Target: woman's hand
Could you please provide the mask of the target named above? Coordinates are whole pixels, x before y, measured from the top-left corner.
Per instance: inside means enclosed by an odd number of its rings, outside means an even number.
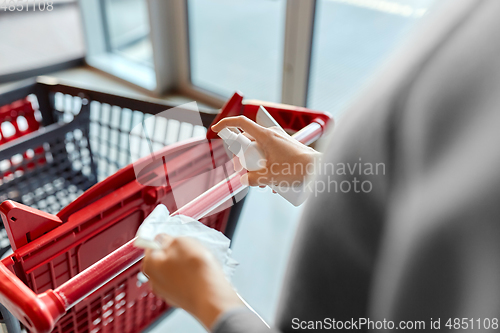
[[[162,246],[162,250],[146,250],[143,262],[143,272],[148,278],[154,292],[172,306],[182,308],[198,319],[207,329],[211,329],[220,315],[225,312],[244,305],[225,277],[220,265],[209,251],[194,239],[186,237],[173,237],[163,234],[155,238]]]
[[[263,186],[273,184],[287,186],[293,185],[294,182],[302,182],[307,174],[313,172],[315,159],[322,155],[313,149],[304,145],[293,138],[281,129],[275,127],[269,128],[265,128],[252,121],[244,116],[224,118],[212,127],[213,132],[218,132],[227,127],[237,127],[244,131],[244,134],[252,140],[256,141],[258,145],[264,153],[267,162],[265,168],[257,171],[249,172],[241,177],[241,182],[246,185],[255,186]]]

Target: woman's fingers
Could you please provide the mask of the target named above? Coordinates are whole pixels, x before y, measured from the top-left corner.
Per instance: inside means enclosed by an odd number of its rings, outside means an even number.
[[[249,134],[245,132],[244,132],[241,134],[245,136],[252,141],[255,141],[255,138],[254,138]]]
[[[245,132],[252,136],[257,141],[265,139],[267,136],[267,129],[259,125],[253,121],[244,116],[238,116],[236,117],[231,117],[225,118],[220,121],[216,124],[212,126],[212,131],[218,132],[224,128],[229,127],[237,127],[241,129]]]
[[[267,128],[275,132],[283,135],[288,136],[288,132],[287,134],[281,127],[274,126]]]

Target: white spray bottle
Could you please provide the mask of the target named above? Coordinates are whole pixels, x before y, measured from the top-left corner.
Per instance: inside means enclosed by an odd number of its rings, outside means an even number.
[[[263,153],[256,143],[252,141],[242,134],[234,132],[228,128],[223,128],[218,134],[219,137],[223,139],[226,144],[228,145],[228,149],[239,158],[241,164],[246,170],[251,171],[256,171],[262,169],[266,167],[266,160]]]
[[[217,135],[228,145],[228,149],[239,158],[241,164],[247,171],[257,171],[266,167],[266,160],[264,154],[256,142],[252,141],[242,134],[234,131],[228,128],[224,128]],[[283,187],[278,185],[270,185],[271,188],[285,199],[295,206],[298,206],[304,202],[307,197],[304,192],[304,185],[302,182],[300,185]],[[281,128],[279,125],[265,109],[261,106],[257,114],[257,123],[262,126],[267,127],[276,126]]]

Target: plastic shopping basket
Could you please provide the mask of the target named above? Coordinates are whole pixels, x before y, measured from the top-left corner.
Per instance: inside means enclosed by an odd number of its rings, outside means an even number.
[[[104,179],[73,201],[55,216],[9,200],[0,204],[0,210],[14,253],[1,261],[0,268],[0,302],[32,332],[138,332],[158,318],[169,307],[152,294],[147,284],[143,284],[138,276],[143,252],[132,245],[136,230],[145,217],[160,203],[166,204],[170,211],[191,216],[212,227],[230,234],[234,228],[235,217],[238,213],[238,205],[232,206],[235,196],[243,193],[245,188],[239,181],[239,173],[228,174],[232,168],[221,140],[205,140],[214,138],[214,133],[209,130],[206,137],[194,138],[171,144]],[[295,137],[303,143],[311,143],[319,137],[330,117],[326,114],[305,109],[276,105],[266,107],[284,129],[295,132]],[[253,119],[261,103],[243,103],[241,94],[235,94],[226,104],[216,120],[225,116],[243,114]],[[85,108],[69,123],[58,124],[56,130],[69,129],[70,138],[65,141],[73,144],[74,132],[72,125],[89,120],[89,134],[92,138],[92,114],[93,92],[86,90],[84,98],[89,101],[90,117],[85,117]],[[94,144],[89,140],[89,173],[99,177],[100,161],[95,158]],[[174,192],[184,188],[192,195],[180,208]],[[77,88],[55,85],[49,89],[77,92]],[[203,115],[209,122],[213,121],[214,115]],[[198,188],[192,179],[204,184]],[[76,162],[78,171],[82,170],[82,164]],[[73,168],[76,160],[69,160]],[[80,142],[86,133],[82,130]],[[42,134],[55,134],[52,130]],[[202,193],[208,186],[212,189]]]
[[[128,141],[131,129],[135,124],[140,123],[150,114],[155,114],[175,106],[155,100],[139,100],[104,93],[58,83],[53,84],[52,79],[41,78],[36,82],[31,80],[20,85],[14,89],[0,92],[0,201],[10,199],[50,213],[55,214],[93,185],[140,157],[131,150]],[[205,127],[192,125],[177,119],[164,120],[162,129],[169,134],[163,137],[156,135],[151,140],[156,149],[193,136],[204,136],[207,127],[216,115],[205,112],[199,112]],[[0,256],[10,247],[4,227],[0,225]],[[6,125],[15,129],[15,133],[7,137],[1,131]],[[20,127],[20,120],[29,126]]]
[[[43,85],[37,85],[31,82],[28,84],[23,84],[15,89],[10,89],[6,91],[0,91],[0,152],[22,141],[22,138],[34,132],[38,131],[40,127],[47,126],[55,122],[54,114],[48,106],[49,104],[48,100],[49,94],[43,89]],[[12,181],[25,171],[25,168],[33,169],[36,160],[43,161],[43,153],[44,149],[42,145],[35,145],[30,149],[18,152],[19,154],[0,154],[0,201],[7,199],[12,199],[17,201],[21,201],[19,189],[16,185],[20,180]],[[9,242],[3,226],[0,224],[0,256],[4,254],[6,250],[10,248]],[[28,161],[24,166],[20,164],[23,160]],[[37,159],[34,155],[38,155]]]

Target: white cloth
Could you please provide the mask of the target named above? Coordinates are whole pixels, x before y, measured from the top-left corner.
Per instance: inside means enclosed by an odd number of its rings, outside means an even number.
[[[157,235],[164,233],[174,237],[182,237],[182,236],[194,238],[198,241],[214,255],[221,265],[227,278],[231,277],[238,263],[231,257],[230,240],[222,233],[205,225],[190,217],[182,215],[178,215],[171,217],[166,205],[159,204],[144,221],[139,228],[136,235],[137,238],[134,243],[135,247],[155,249],[161,249],[160,244],[154,240]]]

